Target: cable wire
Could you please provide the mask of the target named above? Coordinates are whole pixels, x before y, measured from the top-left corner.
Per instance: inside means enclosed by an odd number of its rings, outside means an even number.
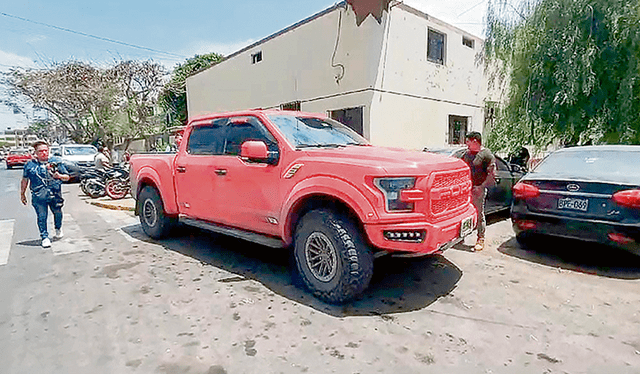
[[[153,49],[111,39],[69,29],[36,21],[2,12],[0,12],[0,15],[7,17],[16,19],[35,24],[40,25],[59,30],[87,37],[93,38],[99,40],[122,45],[134,48],[153,52],[176,57],[183,58],[189,58],[186,56],[180,55],[168,52]]]

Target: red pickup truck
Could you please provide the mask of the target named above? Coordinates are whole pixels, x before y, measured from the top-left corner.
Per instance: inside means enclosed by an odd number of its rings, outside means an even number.
[[[191,119],[185,130],[177,154],[138,154],[131,157],[131,189],[143,230],[152,238],[162,238],[178,222],[230,235],[274,248],[285,248],[291,251],[295,276],[317,297],[329,303],[341,303],[353,298],[366,289],[372,276],[374,258],[387,252],[414,256],[438,253],[458,242],[472,231],[476,223],[476,212],[470,201],[470,170],[461,160],[447,156],[373,146],[347,126],[318,114],[271,110],[250,110],[201,116]]]

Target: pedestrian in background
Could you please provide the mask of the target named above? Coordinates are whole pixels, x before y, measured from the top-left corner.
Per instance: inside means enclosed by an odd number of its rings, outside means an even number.
[[[486,225],[486,218],[484,212],[485,202],[487,191],[487,187],[495,183],[495,158],[489,149],[482,147],[482,135],[478,132],[471,132],[466,135],[466,141],[467,149],[461,158],[471,168],[472,190],[472,203],[477,211],[477,240],[473,251],[480,251],[484,249]]]
[[[94,159],[95,168],[98,170],[104,171],[111,168],[111,155],[108,147],[104,146],[100,146],[99,151],[96,155]]]
[[[56,162],[55,158],[49,158],[49,144],[43,140],[34,142],[33,147],[35,151],[35,159],[30,160],[24,167],[23,172],[23,177],[21,181],[21,201],[25,206],[27,203],[26,190],[30,185],[32,206],[34,207],[37,217],[37,223],[40,233],[42,247],[46,248],[51,246],[51,242],[47,228],[48,211],[51,210],[54,217],[55,239],[63,238],[62,227],[62,219],[63,217],[62,208],[64,201],[62,197],[61,185],[62,181],[68,181],[70,177],[67,170],[61,162]]]

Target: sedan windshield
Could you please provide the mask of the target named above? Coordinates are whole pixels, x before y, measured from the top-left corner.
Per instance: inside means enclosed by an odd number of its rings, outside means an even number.
[[[295,148],[316,147],[325,147],[330,148],[351,145],[368,145],[368,141],[348,127],[336,121],[326,118],[316,118],[287,115],[268,115],[269,119],[275,124],[287,139]]]
[[[97,153],[97,151],[94,147],[90,146],[86,146],[88,147],[69,147],[64,149],[64,154],[67,155],[92,155],[96,153]]]
[[[563,179],[574,179],[623,182],[632,183],[640,183],[640,169],[637,168],[640,163],[640,150],[634,151],[626,149],[614,150],[610,149],[606,150],[601,150],[592,148],[587,150],[571,150],[563,152],[557,152],[550,155],[530,173],[533,175],[538,175],[546,177],[553,177]]]

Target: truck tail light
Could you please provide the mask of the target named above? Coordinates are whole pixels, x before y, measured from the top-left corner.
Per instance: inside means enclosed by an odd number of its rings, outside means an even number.
[[[523,182],[518,182],[513,188],[513,193],[515,198],[521,199],[525,199],[532,198],[539,196],[540,194],[539,188],[531,184]]]
[[[632,190],[625,190],[619,191],[613,194],[612,199],[615,202],[619,205],[631,208],[640,208],[640,190],[636,189]]]

